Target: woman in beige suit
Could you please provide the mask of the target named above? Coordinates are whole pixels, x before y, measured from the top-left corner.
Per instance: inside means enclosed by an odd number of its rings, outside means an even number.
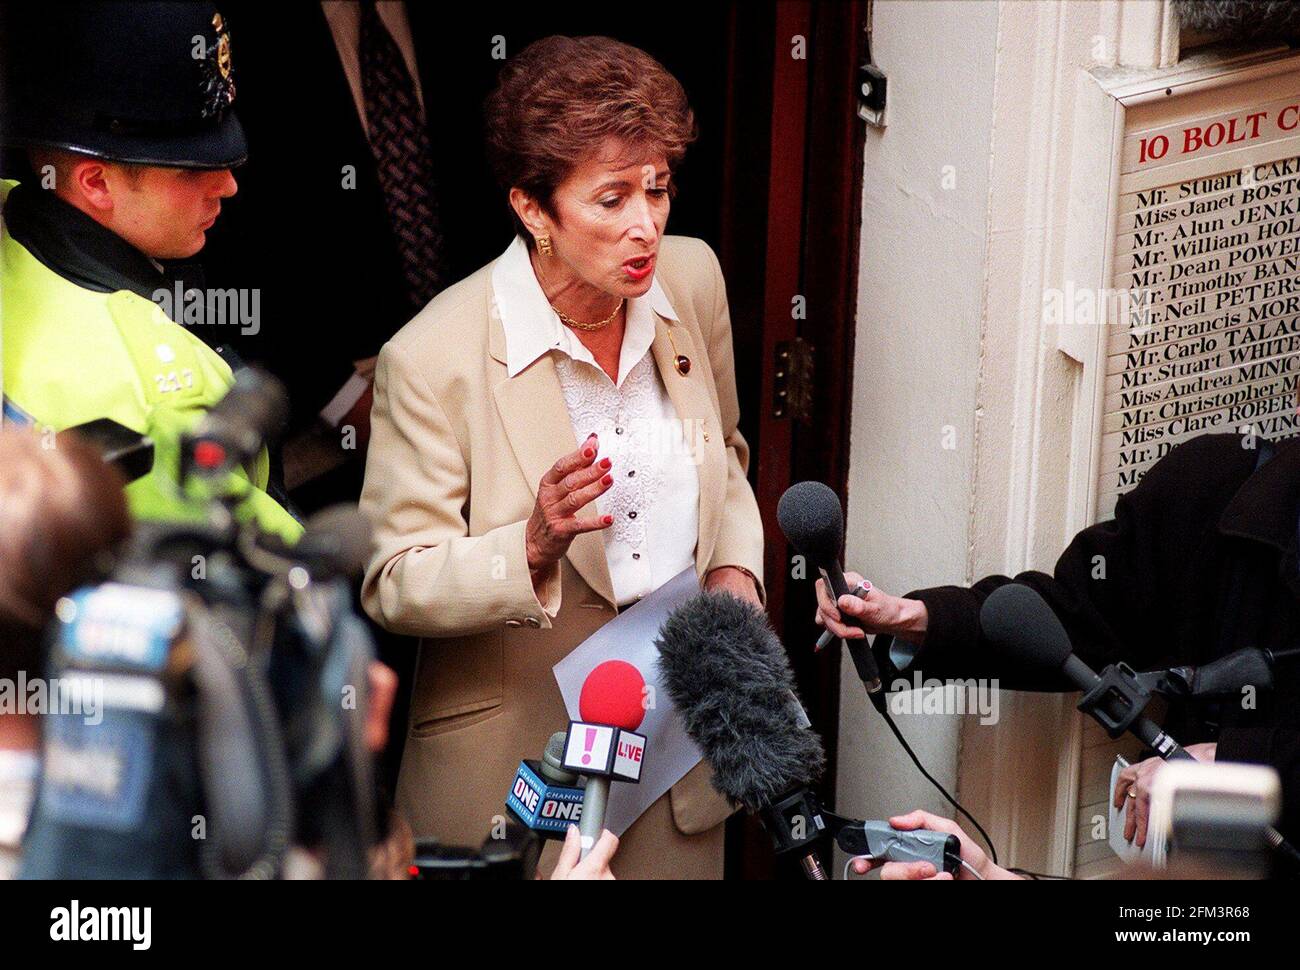
[[[365,608],[385,628],[422,638],[397,799],[417,834],[475,844],[501,823],[505,796],[521,757],[539,758],[549,736],[569,720],[551,667],[620,611],[692,565],[703,584],[761,604],[762,524],[746,474],[748,447],[738,431],[732,343],[724,281],[715,255],[702,241],[665,235],[673,174],[694,134],[694,120],[681,85],[646,53],[607,38],[552,37],[536,42],[507,63],[487,107],[489,150],[519,234],[499,259],[443,292],[385,346],[379,357],[362,509],[375,525],[376,545],[362,588]],[[624,832],[614,870],[621,877],[716,878],[722,874],[722,823],[733,809],[709,786],[710,768],[701,763]]]

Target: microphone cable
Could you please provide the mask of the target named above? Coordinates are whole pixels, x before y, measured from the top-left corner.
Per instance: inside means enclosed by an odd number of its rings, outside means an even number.
[[[988,847],[993,864],[998,864],[998,855],[994,843],[982,825],[945,789],[943,785],[928,772],[894,721],[888,710],[886,691],[882,689],[868,695],[869,699],[920,773],[953,807],[973,825]]]
[[[869,693],[868,697],[915,766],[922,775],[954,808],[972,824],[988,847],[991,860],[995,865],[999,864],[997,850],[991,838],[983,827],[926,769],[895,723],[888,710],[886,691],[882,689],[874,693]],[[1070,881],[1071,877],[1041,873],[1017,867],[1007,869],[1007,871],[1035,880],[1049,880]]]

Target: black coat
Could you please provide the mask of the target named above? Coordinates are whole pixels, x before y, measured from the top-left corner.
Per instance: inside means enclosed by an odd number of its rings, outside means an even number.
[[[1015,577],[989,576],[969,587],[944,586],[907,594],[927,604],[928,631],[905,675],[932,678],[997,678],[1005,689],[1074,690],[1064,678],[1029,674],[1006,667],[980,632],[979,613],[984,599],[997,587],[1015,580],[1039,591],[1066,627],[1077,655],[1095,669],[1123,660],[1138,671],[1200,664],[1246,646],[1280,649],[1300,646],[1300,567],[1297,562],[1297,529],[1300,510],[1300,439],[1279,443],[1273,458],[1257,468],[1258,454],[1235,435],[1204,435],[1175,448],[1148,471],[1136,488],[1119,499],[1114,518],[1081,531],[1060,558],[1052,575],[1030,570]],[[1259,691],[1254,710],[1234,698],[1217,705],[1172,705],[1163,727],[1183,745],[1218,740],[1216,760],[1268,764],[1279,770],[1283,785],[1283,832],[1293,841],[1300,839],[1300,659],[1278,662],[1273,692]],[[886,677],[899,675],[889,658],[890,638],[881,635],[873,646]]]

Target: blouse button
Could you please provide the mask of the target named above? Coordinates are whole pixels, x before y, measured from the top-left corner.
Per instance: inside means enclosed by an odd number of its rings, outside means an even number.
[[[630,519],[634,519],[637,517],[637,513],[634,509],[627,514]]]
[[[627,477],[634,477],[636,473],[635,470],[631,470],[627,473]]]
[[[639,552],[634,552],[631,557],[635,560],[640,560],[641,556]]]
[[[616,427],[615,429],[615,433],[619,435],[622,435],[624,429],[621,427]]]

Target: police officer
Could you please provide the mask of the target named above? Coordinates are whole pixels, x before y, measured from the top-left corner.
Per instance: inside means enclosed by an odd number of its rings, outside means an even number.
[[[246,159],[245,137],[233,110],[235,83],[229,33],[220,14],[208,3],[80,3],[5,6],[0,12],[0,35],[5,45],[0,130],[7,145],[24,150],[34,178],[0,183],[0,269],[4,419],[47,434],[105,416],[154,439],[155,470],[126,489],[132,514],[142,519],[183,520],[199,514],[176,487],[178,437],[231,388],[234,366],[178,321],[221,327],[208,301],[192,289],[193,267],[184,263],[200,251],[225,199],[237,191],[231,169]],[[264,449],[252,468],[243,470],[244,509],[265,529],[293,541],[302,527],[267,491],[270,464]]]

